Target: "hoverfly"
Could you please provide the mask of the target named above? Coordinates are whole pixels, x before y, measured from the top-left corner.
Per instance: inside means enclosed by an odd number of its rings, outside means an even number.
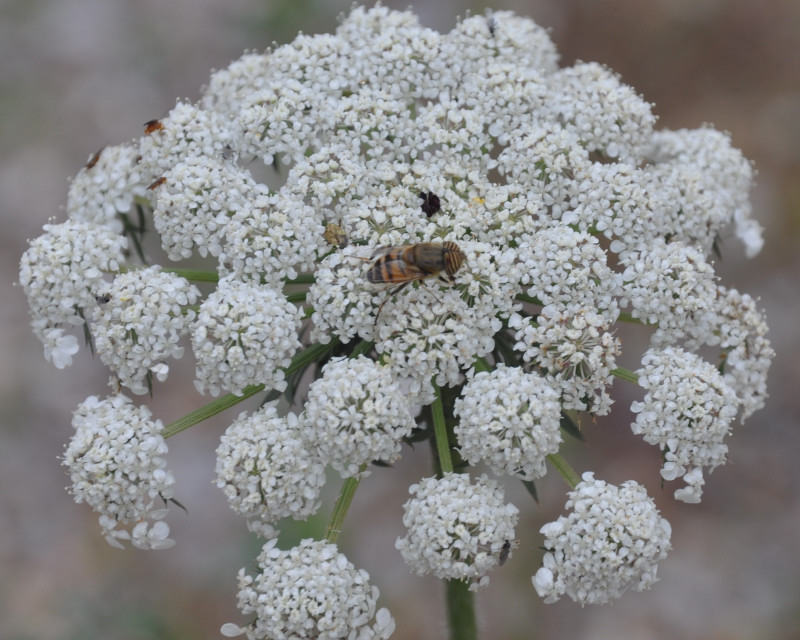
[[[399,285],[392,289],[387,297],[380,306],[376,315],[376,322],[384,305],[390,296],[396,294],[412,282],[433,277],[439,277],[452,283],[455,275],[467,258],[455,242],[447,241],[442,243],[432,242],[424,242],[416,244],[381,248],[374,252],[372,256],[373,261],[366,275],[368,281],[377,284]]]

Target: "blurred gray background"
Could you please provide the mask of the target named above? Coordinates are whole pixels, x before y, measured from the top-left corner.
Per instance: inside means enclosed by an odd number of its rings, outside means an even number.
[[[178,97],[196,99],[211,70],[225,66],[244,51],[291,40],[295,34],[331,31],[351,2],[300,0],[0,0],[0,212],[2,216],[0,381],[0,637],[14,640],[216,638],[222,622],[243,622],[236,609],[235,576],[240,567],[251,566],[258,548],[212,483],[216,441],[238,408],[169,440],[171,466],[178,479],[177,496],[189,513],[174,508],[168,518],[178,546],[163,553],[113,550],[100,538],[95,515],[84,505],[75,505],[64,490],[67,479],[57,459],[71,433],[71,411],[86,395],[106,393],[106,372],[83,351],[71,368],[58,372],[44,361],[41,347],[29,331],[24,295],[15,286],[19,256],[50,216],[62,220],[69,178],[98,147],[140,136],[142,122],[165,115]],[[798,241],[800,206],[800,3],[793,0],[543,0],[493,3],[492,9],[512,9],[548,27],[566,65],[578,59],[605,62],[654,104],[663,128],[697,127],[707,121],[727,131],[760,171],[753,197],[756,215],[766,230],[765,251],[749,262],[735,239],[726,239],[718,270],[726,284],[761,297],[778,355],[771,371],[769,404],[730,437],[730,462],[709,476],[702,505],[676,504],[658,482],[659,453],[631,436],[626,406],[635,390],[614,389],[620,409],[603,422],[585,424],[588,443],[566,451],[574,466],[616,483],[632,478],[646,485],[673,526],[673,551],[660,568],[661,581],[649,592],[629,594],[612,606],[582,608],[568,601],[543,606],[529,583],[540,556],[538,528],[562,512],[565,486],[553,472],[539,483],[541,505],[537,507],[517,485],[508,485],[508,497],[521,507],[520,548],[477,597],[482,638],[663,639],[735,640],[800,638],[800,516],[797,467],[800,445]],[[394,469],[377,469],[358,491],[340,543],[355,564],[369,571],[398,622],[397,639],[446,638],[441,586],[434,579],[410,576],[394,548],[408,485],[430,471],[427,449],[408,451]],[[191,360],[186,358],[157,393],[153,409],[166,424],[204,401],[191,388]],[[417,7],[423,24],[446,32],[464,12],[482,13],[486,5],[449,0]],[[288,533],[297,536],[319,531],[332,505],[330,496],[319,519]],[[623,363],[635,368],[637,352]],[[405,1],[384,3],[402,10]]]

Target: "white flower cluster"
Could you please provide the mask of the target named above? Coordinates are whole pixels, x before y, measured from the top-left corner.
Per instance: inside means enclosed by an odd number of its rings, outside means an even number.
[[[345,477],[357,474],[361,466],[376,460],[389,463],[399,459],[403,439],[410,434],[415,425],[407,398],[389,368],[380,365],[365,356],[353,359],[345,358],[332,359],[322,370],[322,376],[311,384],[303,414],[304,429],[308,440],[324,460]]]
[[[764,406],[767,395],[766,384],[768,370],[775,352],[766,336],[768,329],[763,312],[759,310],[754,299],[747,294],[741,294],[737,290],[720,288],[719,297],[719,309],[709,343],[719,345],[723,355],[725,381],[735,390],[742,409],[742,421]]]
[[[221,389],[240,395],[248,385],[264,384],[269,389],[285,390],[284,372],[279,368],[288,366],[293,355],[300,345],[298,334],[301,312],[277,290],[229,278],[220,281],[218,288],[205,299],[201,305],[192,332],[192,344],[197,363],[197,379],[195,384],[199,391],[218,395]]]
[[[474,485],[467,474],[449,473],[440,478],[428,477],[408,488],[412,498],[405,503],[403,522],[408,531],[406,536],[397,540],[396,544],[409,568],[419,575],[430,573],[441,579],[453,579],[471,583],[470,589],[474,590],[489,583],[487,572],[499,565],[502,549],[513,540],[519,512],[513,504],[505,502],[503,489],[497,482],[483,475],[475,479]]]
[[[242,413],[226,430],[217,449],[216,484],[223,491],[232,509],[247,518],[271,524],[285,517],[304,519],[316,512],[320,504],[319,496],[325,481],[325,465],[309,445],[295,415],[290,413],[284,418],[279,416],[274,404],[266,404],[253,414]]]
[[[170,168],[163,176],[152,183],[150,189],[155,195],[153,206],[154,229],[160,234],[162,246],[170,259],[177,260],[191,257],[195,251],[202,256],[219,256],[230,219],[238,211],[250,211],[257,194],[262,190],[247,172],[228,162],[211,160],[205,156],[188,158]]]
[[[379,593],[378,588],[369,584],[369,576],[365,571],[356,569],[338,550],[336,545],[314,540],[304,540],[286,552],[276,547],[274,538],[265,543],[258,557],[259,573],[251,577],[242,569],[238,575],[239,591],[238,598],[240,610],[245,614],[255,614],[255,620],[243,627],[233,624],[225,624],[222,629],[223,635],[230,637],[245,634],[249,640],[334,640],[338,639],[361,640],[384,640],[394,632],[395,622],[386,608],[375,610]]]
[[[668,243],[659,239],[636,251],[624,252],[621,257],[621,262],[625,269],[622,275],[624,286],[623,304],[630,302],[632,309],[631,315],[649,324],[658,325],[651,341],[657,344],[672,344],[689,336],[704,335],[703,329],[707,324],[706,315],[712,314],[715,306],[717,287],[713,269],[698,249],[675,242]]]
[[[702,468],[708,466],[710,471],[726,461],[727,446],[723,441],[737,412],[738,406],[736,395],[716,368],[696,355],[677,348],[668,347],[662,350],[649,350],[642,359],[643,368],[638,371],[639,385],[647,391],[643,401],[632,403],[631,410],[637,414],[632,430],[650,444],[658,445],[664,453],[661,475],[667,482],[682,476],[687,486],[674,492],[677,500],[695,503],[700,501],[704,482]]]
[[[646,392],[633,429],[665,451],[664,479],[684,478],[678,499],[699,501],[703,470],[725,461],[723,438],[739,408],[744,420],[765,403],[767,370],[774,355],[755,299],[719,284],[711,257],[727,234],[736,233],[751,256],[762,247],[761,231],[747,201],[754,171],[725,135],[711,129],[656,131],[651,106],[609,69],[591,62],[558,69],[556,50],[544,29],[508,11],[466,18],[445,35],[421,26],[412,12],[355,8],[332,35],[306,35],[262,53],[250,53],[213,74],[198,103],[179,101],[165,117],[148,122],[138,142],[106,147],[91,157],[69,187],[67,223],[49,224],[22,257],[19,280],[28,298],[34,330],[55,367],[69,366],[79,346],[70,329],[83,329],[119,383],[142,395],[168,374],[167,359],[181,357],[187,337],[197,364],[195,386],[201,393],[247,395],[261,385],[269,392],[292,392],[305,371],[317,373],[302,409],[280,416],[274,404],[235,419],[217,449],[217,484],[254,530],[269,537],[280,517],[306,518],[317,510],[326,464],[348,477],[370,462],[398,460],[403,441],[417,437],[412,407],[446,399],[431,412],[434,431],[454,433],[463,459],[527,481],[541,477],[559,449],[562,411],[610,412],[612,380],[635,376],[617,367],[623,320],[647,325],[652,343],[638,377]],[[570,497],[573,514],[543,528],[550,551],[533,584],[549,602],[566,593],[580,602],[605,602],[655,580],[655,564],[669,549],[669,527],[637,484],[612,487],[588,475]],[[119,395],[105,401],[87,400],[75,414],[76,436],[66,453],[76,497],[98,509],[109,541],[130,537],[137,546],[160,548],[171,543],[154,500],[173,498],[159,423]],[[240,576],[240,607],[256,621],[226,630],[256,638],[385,638],[394,626],[387,610],[374,611],[378,591],[331,545],[306,541],[285,552],[266,544],[257,577]],[[505,502],[501,486],[484,476],[446,473],[413,486],[404,513],[408,534],[396,543],[412,570],[481,586],[514,545],[517,508]],[[150,216],[167,259],[211,258],[214,273],[124,265],[129,249],[145,261],[142,238]],[[693,353],[706,346],[719,350],[719,372]],[[191,278],[217,285],[202,297]],[[324,368],[306,368],[321,357],[332,357]],[[136,523],[131,533],[116,527]]]
[[[102,147],[80,171],[72,181],[68,192],[66,209],[70,219],[100,225],[106,225],[118,232],[123,229],[118,214],[128,214],[136,198],[145,195],[145,185],[142,180],[141,169],[137,161],[138,148],[129,144]]]
[[[334,34],[305,36],[261,54],[251,53],[214,74],[196,105],[182,100],[162,119],[148,122],[139,142],[102,149],[72,182],[69,216],[110,225],[135,202],[150,201],[163,247],[171,259],[217,255],[221,289],[229,288],[228,278],[275,291],[308,271],[312,281],[306,300],[314,322],[310,335],[314,342],[372,340],[384,363],[425,402],[433,399],[429,384],[458,385],[476,357],[490,356],[505,325],[517,329],[515,349],[560,388],[564,407],[606,413],[611,405],[608,388],[620,345],[613,332],[621,304],[631,304],[633,317],[655,325],[654,345],[686,340],[685,318],[710,329],[722,300],[709,258],[716,241],[732,223],[752,254],[760,247],[759,226],[750,219],[748,193],[754,171],[725,135],[709,129],[655,132],[651,106],[608,69],[591,62],[558,69],[556,49],[542,28],[509,12],[467,18],[445,35],[420,26],[413,14],[379,7],[354,9]],[[295,348],[267,340],[253,367],[210,340],[207,326],[193,330],[199,389],[239,391],[248,384],[281,385],[280,365]],[[382,286],[367,281],[371,257],[387,248],[442,241],[456,242],[464,256],[443,281],[444,255],[419,265],[410,257],[385,260]],[[51,357],[62,366],[70,361],[75,344],[66,342],[58,320],[50,317],[36,330]],[[752,376],[739,395],[762,394],[763,378]],[[23,282],[37,279],[42,268],[31,255]],[[324,239],[329,224],[340,228],[343,240],[334,246]],[[57,290],[79,270],[72,267],[50,285]],[[703,339],[726,342],[719,325]],[[250,329],[266,319],[257,313]]]
[[[82,221],[71,220],[60,224],[49,224],[44,226],[44,234],[32,241],[21,259],[19,281],[27,297],[34,332],[46,346],[56,341],[51,330],[56,329],[58,339],[63,333],[62,325],[71,326],[81,325],[98,303],[96,297],[106,288],[105,273],[117,271],[123,261],[123,251],[127,245],[127,240],[110,227]],[[64,364],[71,363],[68,357]]]
[[[120,394],[101,400],[91,395],[75,411],[72,423],[76,431],[65,450],[63,463],[69,470],[72,493],[76,502],[85,502],[102,515],[99,520],[106,540],[113,546],[122,548],[121,540],[130,540],[134,546],[144,549],[162,549],[171,547],[175,542],[168,538],[170,528],[163,520],[167,512],[167,503],[173,496],[174,477],[166,466],[167,446],[160,432],[162,427],[160,420],[152,421],[149,409],[143,406],[134,406],[126,396]],[[132,526],[130,531],[119,526]]]
[[[467,382],[460,397],[455,400],[454,413],[460,419],[454,430],[459,442],[461,454],[472,466],[484,460],[495,474],[516,476],[523,480],[533,480],[546,474],[545,456],[557,452],[561,443],[560,425],[561,409],[558,390],[537,373],[526,373],[521,368],[499,365],[493,372],[477,372]]]
[[[159,381],[166,378],[168,371],[165,359],[182,357],[184,349],[178,342],[187,333],[196,313],[186,307],[195,303],[200,294],[197,288],[186,280],[173,274],[162,272],[158,265],[150,268],[119,274],[100,297],[92,317],[95,346],[100,358],[133,393],[144,394],[153,388],[149,377],[154,373]]]
[[[607,388],[613,380],[612,372],[616,357],[621,351],[620,340],[612,334],[609,320],[594,309],[581,307],[562,308],[551,305],[543,308],[536,320],[515,314],[509,319],[509,326],[517,329],[515,349],[521,350],[524,361],[534,363],[542,368],[548,381],[561,390],[563,407],[567,409],[588,410],[599,415],[607,414],[611,406],[611,399]]]
[[[622,290],[622,277],[607,265],[607,255],[596,238],[588,233],[575,231],[568,227],[543,229],[531,238],[530,245],[524,255],[523,280],[529,286],[527,293],[538,300],[542,305],[554,305],[559,307],[582,306],[596,309],[610,322],[615,322],[619,314],[618,299]]]
[[[618,598],[629,589],[639,591],[649,588],[657,579],[657,563],[665,557],[670,548],[671,527],[658,511],[643,487],[629,480],[618,487],[596,479],[588,471],[574,490],[570,492],[566,505],[571,513],[543,526],[540,532],[545,536],[544,546],[548,550],[543,559],[543,567],[531,578],[536,591],[547,602],[555,602],[564,594],[580,604],[603,604]]]

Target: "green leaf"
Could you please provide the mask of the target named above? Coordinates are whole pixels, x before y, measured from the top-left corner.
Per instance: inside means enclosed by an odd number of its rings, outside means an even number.
[[[523,486],[525,487],[528,492],[532,497],[537,504],[539,503],[538,493],[534,481],[522,481]]]
[[[560,422],[560,426],[567,434],[580,441],[585,443],[585,438],[580,430],[580,426],[573,413],[562,409]]]

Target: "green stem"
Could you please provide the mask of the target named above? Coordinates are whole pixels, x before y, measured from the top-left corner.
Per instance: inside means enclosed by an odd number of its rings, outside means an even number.
[[[581,480],[581,479],[576,472],[561,454],[548,454],[547,459],[560,474],[573,490]]]
[[[265,386],[262,384],[245,387],[241,395],[227,394],[193,411],[181,418],[165,426],[161,433],[165,439],[174,435],[227,409],[264,390]],[[284,371],[287,376],[311,363],[324,353],[334,348],[339,344],[338,338],[332,338],[328,344],[315,344],[295,355],[291,363]]]
[[[458,580],[445,580],[446,594],[446,603],[451,640],[477,640],[477,627],[473,592],[469,591],[469,584]],[[436,383],[432,382],[436,394],[431,409],[439,477],[454,470],[450,449],[441,390]]]
[[[442,475],[453,471],[453,465],[451,456],[441,393],[439,386],[433,381],[435,397],[431,407],[437,455],[439,463],[439,470]]]
[[[609,373],[623,380],[634,383],[634,384],[638,383],[638,378],[637,374],[629,370],[624,368],[619,367],[614,369]]]
[[[343,485],[332,514],[331,519],[326,531],[325,539],[332,543],[336,543],[341,532],[343,523],[356,491],[360,482],[361,476],[367,466],[366,462],[359,468],[359,473],[346,479]]]
[[[650,326],[646,322],[634,317],[628,312],[620,312],[618,317],[618,321],[623,322],[642,325],[645,326]]]
[[[542,306],[542,302],[536,298],[522,293],[520,293],[515,296],[515,299],[519,301],[537,305]]]
[[[368,353],[372,349],[374,345],[374,341],[367,341],[363,340],[355,347],[350,355],[350,358],[356,358],[362,355]]]
[[[485,358],[481,357],[477,357],[474,362],[473,366],[476,372],[488,372],[492,371],[492,368],[486,360]]]
[[[451,640],[477,640],[477,628],[474,604],[474,593],[470,591],[467,583],[457,580],[446,580],[446,599]]]
[[[295,278],[290,280],[288,279],[285,280],[285,284],[289,285],[300,284],[311,284],[315,283],[315,278],[313,274],[300,274]]]
[[[165,439],[170,437],[231,407],[260,392],[264,389],[264,384],[245,387],[241,395],[227,394],[193,411],[179,419],[165,426],[161,433]]]
[[[291,293],[286,295],[287,301],[291,303],[306,302],[307,292],[298,292],[296,293]]]
[[[219,274],[215,271],[209,271],[188,269],[176,268],[164,268],[163,271],[173,273],[190,281],[195,282],[204,282],[215,283],[219,282]]]
[[[162,271],[168,273],[172,273],[193,282],[210,282],[215,283],[219,281],[219,276],[216,271],[200,270],[181,268],[172,268],[162,267]],[[121,265],[119,269],[120,274],[144,269],[147,265]]]

